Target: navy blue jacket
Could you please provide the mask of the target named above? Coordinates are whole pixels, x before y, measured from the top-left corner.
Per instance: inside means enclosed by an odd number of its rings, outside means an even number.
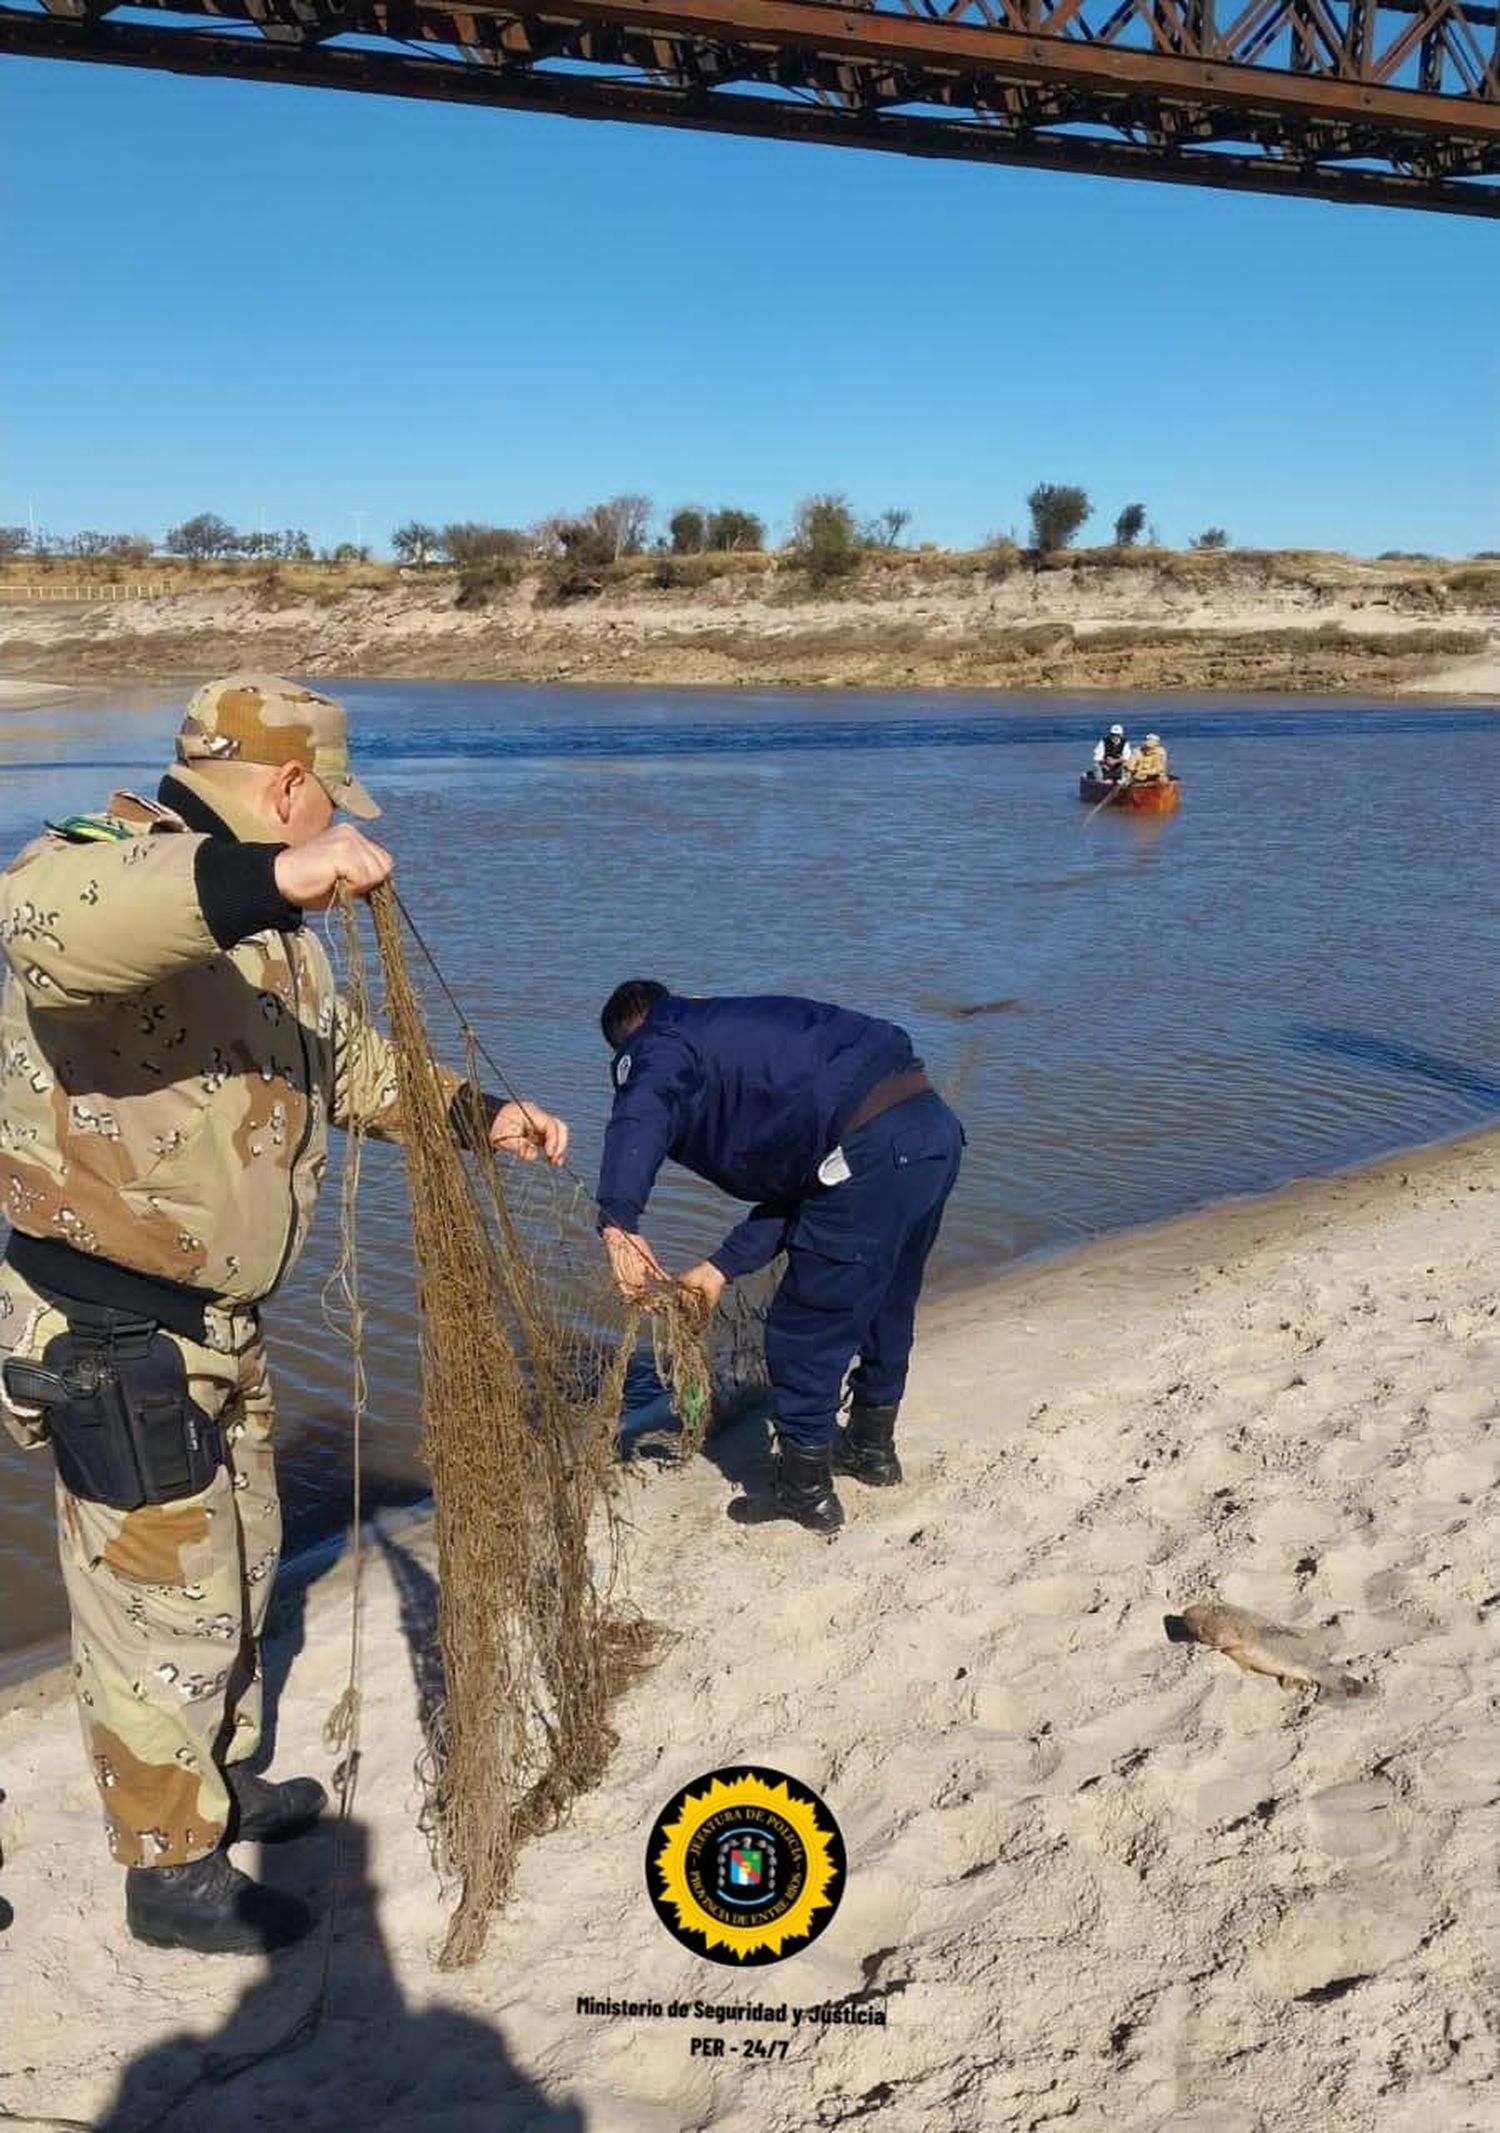
[[[813,1183],[819,1163],[838,1144],[843,1124],[877,1081],[914,1063],[911,1039],[899,1026],[820,1002],[786,996],[698,999],[672,996],[657,1002],[614,1060],[615,1100],[604,1144],[598,1193],[600,1221],[635,1234],[662,1161],[668,1156],[736,1198],[758,1203],[711,1257],[730,1280],[754,1270],[774,1258],[797,1202]]]

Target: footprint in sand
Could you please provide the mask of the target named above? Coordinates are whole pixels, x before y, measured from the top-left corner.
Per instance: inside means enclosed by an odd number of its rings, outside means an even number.
[[[1321,1851],[1333,1858],[1369,1862],[1389,1857],[1405,1849],[1405,1832],[1400,1818],[1391,1812],[1395,1797],[1390,1786],[1375,1778],[1337,1785],[1312,1795],[1305,1805],[1310,1836]]]
[[[1348,1701],[1369,1693],[1369,1685],[1316,1655],[1303,1633],[1234,1607],[1211,1601],[1192,1604],[1180,1614],[1162,1618],[1170,1642],[1196,1642],[1221,1652],[1243,1670],[1269,1675],[1286,1689],[1310,1688],[1316,1696],[1332,1701]]]

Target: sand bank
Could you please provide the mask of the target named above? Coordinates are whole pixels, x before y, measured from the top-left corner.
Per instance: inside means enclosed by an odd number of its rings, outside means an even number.
[[[1487,652],[1432,671],[1423,679],[1402,685],[1404,694],[1500,701],[1500,638],[1492,638]]]
[[[997,575],[978,558],[896,555],[869,560],[856,577],[819,590],[783,558],[751,557],[705,578],[677,579],[695,562],[640,558],[560,586],[543,573],[484,587],[443,572],[353,582],[276,573],[195,590],[191,579],[162,597],[71,605],[0,605],[0,654],[12,672],[76,681],[89,676],[193,679],[247,665],[314,675],[626,685],[1256,691],[1387,694],[1404,687],[1488,696],[1497,645],[1491,574],[1327,557],[1138,557],[1129,569],[1094,554],[1038,572],[1017,566]]]
[[[0,712],[37,706],[74,693],[66,684],[41,682],[32,680],[22,681],[0,677]]]
[[[1013,2133],[1065,2124],[1076,2133],[1473,2133],[1491,2122],[1496,2045],[1484,2025],[1493,1954],[1497,1734],[1483,1695],[1493,1656],[1496,1307],[1491,1271],[1500,1135],[1492,1134],[1107,1242],[933,1308],[904,1420],[905,1489],[847,1493],[851,1524],[833,1547],[784,1526],[740,1530],[723,1518],[732,1485],[711,1461],[629,1484],[635,1600],[682,1636],[618,1714],[620,1742],[606,1783],[525,1857],[516,1894],[477,1967],[452,1977],[432,1967],[444,1913],[414,1813],[431,1571],[424,1528],[396,1527],[370,1553],[363,1762],[327,2016],[313,2045],[154,2116],[217,2053],[254,2049],[296,2019],[317,1985],[315,1946],[276,1965],[152,1955],[126,1938],[70,1711],[60,1706],[0,1718],[0,1888],[17,1915],[0,1939],[5,2107],[99,2125],[480,2133],[799,2133],[872,2119],[903,2133]],[[652,1819],[680,1784],[742,1758],[790,1772],[820,1790],[841,1820],[851,1866],[843,1907],[819,1941],[782,1965],[735,1973],[680,1951],[644,1900],[641,1853]],[[1210,1591],[1306,1629],[1373,1687],[1355,1704],[1312,1704],[1206,1650],[1167,1643],[1161,1616]],[[320,1730],[346,1669],[347,1562],[293,1604],[271,1658],[281,1713],[277,1767],[330,1769]],[[803,2026],[578,2014],[579,1995],[599,2001],[825,2004],[886,2020]],[[265,1856],[265,1872],[298,1887],[328,1874],[318,1837]],[[719,1448],[723,1467],[754,1462],[744,1429]],[[786,2037],[786,2058],[743,2057],[738,2045]],[[692,2054],[693,2035],[723,2037],[723,2059]]]

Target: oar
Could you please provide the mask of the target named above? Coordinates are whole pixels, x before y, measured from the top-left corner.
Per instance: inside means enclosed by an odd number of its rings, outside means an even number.
[[[1102,810],[1115,802],[1122,791],[1127,788],[1124,780],[1112,783],[1109,791],[1104,799],[1091,808],[1089,815],[1085,819],[1083,826],[1087,827]]]

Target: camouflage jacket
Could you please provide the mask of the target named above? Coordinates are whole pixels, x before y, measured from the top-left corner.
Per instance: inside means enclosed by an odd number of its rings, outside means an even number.
[[[205,838],[160,804],[117,792],[106,811],[37,838],[0,877],[0,942],[9,966],[0,1005],[0,1213],[17,1229],[240,1305],[258,1302],[276,1287],[301,1250],[326,1164],[328,1124],[360,1124],[381,1137],[400,1138],[395,1075],[389,1043],[339,999],[325,950],[311,928],[260,931],[221,947],[203,912],[196,861]],[[443,1076],[450,1096],[461,1079]]]

